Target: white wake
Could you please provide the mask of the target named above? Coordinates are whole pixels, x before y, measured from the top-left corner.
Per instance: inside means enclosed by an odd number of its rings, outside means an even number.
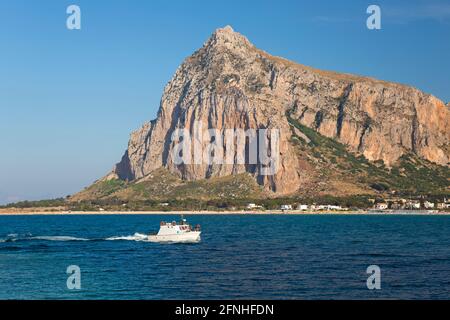
[[[125,241],[148,241],[148,235],[137,233],[133,234],[135,235],[123,236],[116,236],[107,238],[104,240],[110,241],[114,241],[118,240]]]

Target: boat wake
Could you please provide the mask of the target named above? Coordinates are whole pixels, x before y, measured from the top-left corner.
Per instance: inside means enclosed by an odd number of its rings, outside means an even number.
[[[34,240],[53,241],[90,241],[90,239],[81,238],[66,236],[38,236],[30,238],[30,240]]]
[[[30,234],[22,235],[14,234],[10,234],[5,237],[7,238],[0,239],[0,243],[14,242],[25,241],[41,240],[42,241],[90,241],[95,239],[93,239],[79,238],[70,236],[34,236]]]
[[[9,234],[4,238],[0,238],[0,243],[18,242],[29,241],[45,241],[68,242],[72,242],[95,241],[125,241],[148,242],[156,242],[149,239],[149,235],[138,233],[134,233],[136,234],[125,236],[115,236],[104,238],[90,238],[92,239],[69,236],[36,236],[29,234],[22,235],[14,234]],[[193,243],[187,241],[185,243]],[[170,243],[169,241],[164,243]]]
[[[103,240],[112,241],[148,241],[148,235],[137,233],[133,234],[135,235],[124,236],[120,236],[110,237]]]

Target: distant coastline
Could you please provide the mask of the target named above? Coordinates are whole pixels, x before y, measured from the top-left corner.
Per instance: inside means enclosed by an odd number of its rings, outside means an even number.
[[[450,215],[450,211],[442,211],[432,210],[428,211],[424,210],[404,210],[394,211],[390,210],[384,211],[360,210],[338,211],[305,211],[295,210],[283,211],[279,210],[261,211],[250,211],[246,210],[242,211],[163,211],[63,211],[28,210],[22,210],[0,209],[0,216],[15,216],[42,215],[63,216],[86,215],[182,215],[180,214],[189,215],[343,215],[341,216],[350,215],[427,215],[425,216],[434,215]]]

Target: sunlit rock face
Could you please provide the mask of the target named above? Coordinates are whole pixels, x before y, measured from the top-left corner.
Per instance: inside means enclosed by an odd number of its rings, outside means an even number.
[[[423,158],[442,165],[449,165],[450,107],[436,98],[411,87],[368,78],[318,70],[272,56],[256,48],[243,36],[228,26],[217,30],[213,34],[201,48],[183,62],[163,91],[158,117],[131,134],[128,149],[120,162],[109,177],[115,176],[130,181],[144,178],[157,168],[165,167],[183,179],[194,180],[250,172],[265,189],[280,194],[290,194],[302,188],[302,174],[296,152],[290,142],[292,132],[286,116],[287,111],[301,123],[328,137],[335,139],[347,146],[349,150],[363,155],[371,161],[382,160],[389,166],[395,163],[403,154],[412,152]],[[172,141],[172,135],[176,129],[186,129],[191,135],[195,135],[195,126],[200,123],[204,129],[214,128],[223,133],[228,129],[278,129],[280,134],[277,172],[273,175],[263,175],[259,165],[247,165],[236,162],[222,164],[175,164],[173,157],[176,143]],[[210,141],[204,141],[200,143],[204,148]]]

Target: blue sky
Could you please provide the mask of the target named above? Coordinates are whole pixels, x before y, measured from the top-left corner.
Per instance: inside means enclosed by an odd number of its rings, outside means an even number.
[[[360,1],[288,1],[284,0],[270,1],[200,0],[196,1],[82,0],[48,0],[44,1],[2,0],[0,6],[0,203],[29,199],[53,198],[74,193],[106,174],[120,158],[126,148],[129,134],[144,122],[155,117],[163,88],[181,62],[204,43],[214,29],[230,24],[237,31],[245,35],[257,46],[273,54],[318,68],[365,75],[415,86],[446,101],[450,101],[450,1]],[[378,4],[382,10],[382,30],[371,31],[366,28],[366,8],[371,4]],[[80,5],[82,13],[82,30],[71,31],[66,28],[66,8],[72,4]]]

